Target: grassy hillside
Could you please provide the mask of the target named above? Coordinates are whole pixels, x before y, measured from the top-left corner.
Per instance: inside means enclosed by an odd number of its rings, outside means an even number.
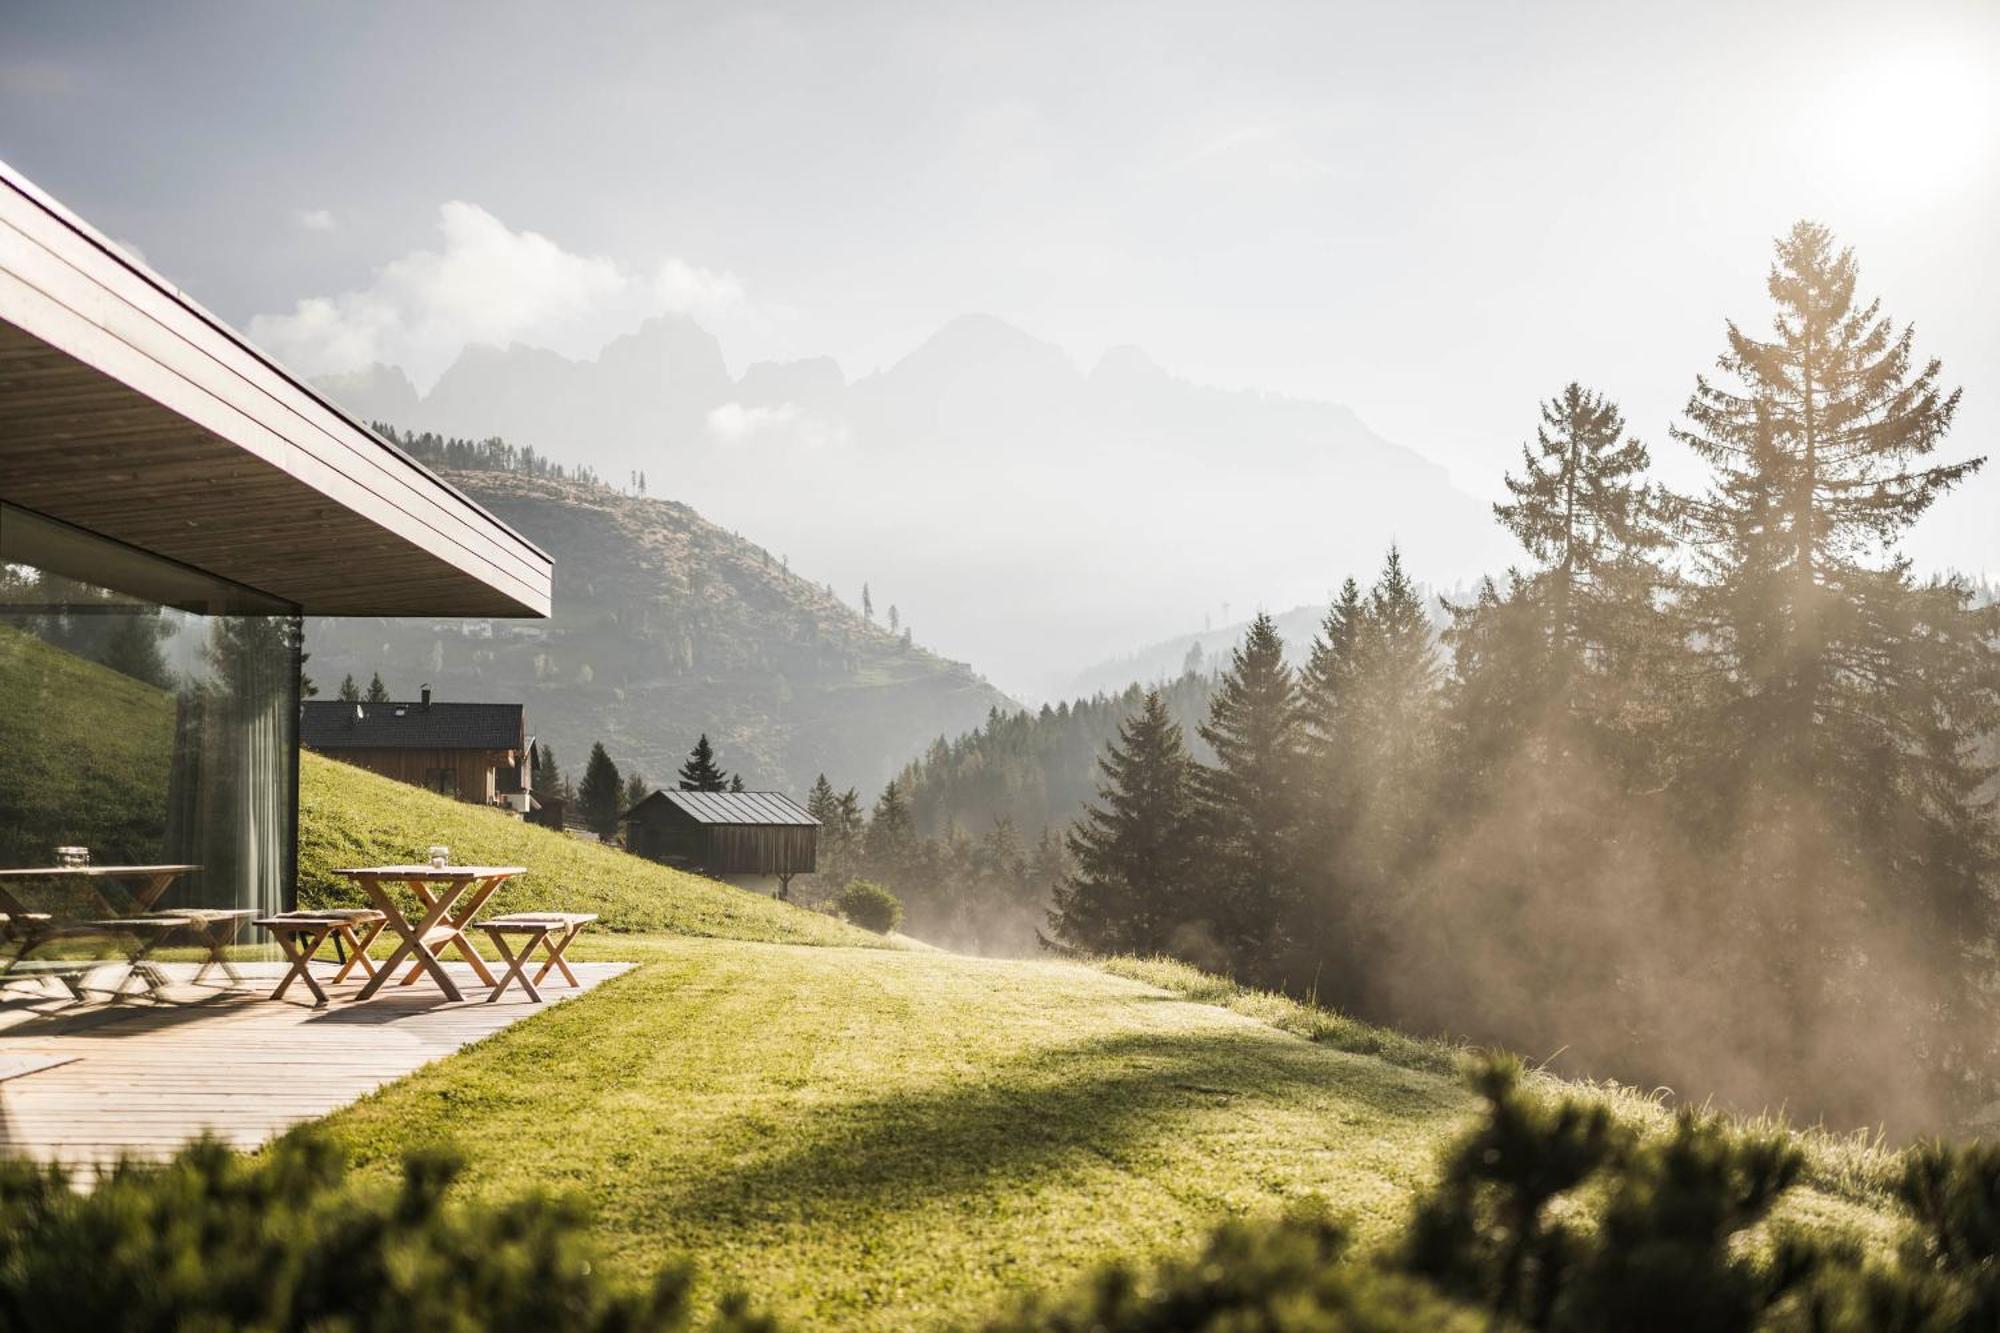
[[[1363,1241],[1387,1235],[1433,1172],[1437,1148],[1466,1121],[1472,1101],[1453,1076],[1329,1048],[1247,1015],[1080,964],[972,959],[936,953],[810,949],[735,942],[606,940],[647,962],[641,969],[401,1082],[331,1118],[331,1129],[374,1170],[387,1171],[410,1142],[449,1136],[470,1155],[473,1193],[501,1198],[535,1186],[574,1189],[592,1202],[607,1246],[635,1276],[684,1251],[701,1266],[708,1295],[738,1284],[806,1328],[918,1329],[957,1325],[991,1310],[1014,1286],[1065,1282],[1103,1256],[1185,1248],[1223,1214],[1262,1213],[1315,1194],[1352,1219]],[[1785,1221],[1883,1239],[1888,1224],[1869,1204],[1808,1187],[1786,1204]]]
[[[578,775],[591,743],[602,739],[621,766],[633,764],[657,781],[669,777],[703,731],[719,746],[725,765],[755,785],[803,792],[821,770],[842,783],[873,789],[936,736],[966,731],[1011,702],[962,664],[943,659],[865,619],[822,586],[789,571],[780,556],[712,524],[683,504],[627,496],[588,483],[486,471],[446,471],[446,477],[555,556],[556,612],[547,622],[314,619],[310,629],[311,670],[324,687],[351,673],[363,683],[378,670],[397,697],[413,697],[425,681],[444,699],[523,701],[530,731],[553,743],[565,768]]]
[[[176,702],[169,693],[0,624],[0,866],[49,864],[55,846],[88,842],[101,862],[157,860],[161,853],[167,818],[167,776],[172,757]],[[119,717],[121,725],[105,726],[106,717]]]
[[[337,867],[420,862],[431,844],[449,846],[455,863],[523,865],[530,869],[489,899],[488,913],[538,909],[600,912],[602,929],[797,943],[884,947],[881,937],[752,892],[662,866],[374,775],[357,768],[308,753],[301,756],[299,886],[302,905],[360,901],[353,887],[330,872]]]

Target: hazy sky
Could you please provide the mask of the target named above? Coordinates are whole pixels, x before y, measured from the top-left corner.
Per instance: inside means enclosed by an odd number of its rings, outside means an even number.
[[[1346,402],[1381,434],[1442,461],[1466,489],[1490,494],[1544,397],[1575,376],[1615,396],[1671,472],[1682,466],[1665,426],[1721,347],[1725,316],[1762,326],[1769,240],[1801,215],[1824,221],[1859,250],[1865,281],[1967,390],[1953,451],[1985,452],[2000,432],[2000,4],[1331,5],[913,5],[85,4],[6,0],[0,7],[0,154],[221,313],[309,361],[388,353],[425,377],[467,338],[519,338],[581,353],[653,308],[685,308],[722,336],[733,367],[766,356],[831,353],[855,376],[891,362],[955,314],[985,310],[1059,343],[1086,365],[1109,346],[1136,342],[1181,375]],[[1923,560],[2000,571],[2000,474],[1930,519],[1914,549]]]

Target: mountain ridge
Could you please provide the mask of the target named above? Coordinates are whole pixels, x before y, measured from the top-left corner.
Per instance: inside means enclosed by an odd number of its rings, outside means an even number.
[[[1251,390],[1208,387],[1173,374],[1136,347],[1113,348],[1084,369],[1064,349],[989,314],[956,318],[884,370],[851,379],[831,357],[756,362],[731,377],[716,340],[684,315],[654,319],[586,361],[524,347],[468,349],[426,395],[389,367],[321,381],[356,414],[454,435],[500,436],[619,480],[643,475],[719,523],[784,543],[802,563],[855,597],[864,582],[951,657],[968,661],[1023,697],[1053,697],[1081,665],[1168,635],[1222,602],[1303,604],[1351,573],[1372,569],[1391,540],[1402,539],[1417,570],[1437,582],[1459,582],[1503,564],[1485,505],[1456,488],[1444,468],[1378,433],[1343,406]]]

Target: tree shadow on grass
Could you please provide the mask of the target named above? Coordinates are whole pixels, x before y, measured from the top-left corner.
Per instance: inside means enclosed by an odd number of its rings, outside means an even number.
[[[998,1181],[1011,1190],[1082,1164],[1115,1164],[1187,1129],[1189,1116],[1240,1106],[1247,1115],[1263,1107],[1325,1100],[1333,1117],[1394,1120],[1455,1117],[1463,1101],[1451,1084],[1377,1063],[1333,1058],[1311,1045],[1244,1031],[1126,1035],[1046,1049],[991,1070],[983,1080],[815,1109],[800,1135],[778,1151],[746,1160],[713,1158],[689,1164],[682,1188],[661,1181],[678,1208],[708,1221],[738,1224],[786,1220],[859,1205],[892,1211],[944,1197],[964,1197]]]

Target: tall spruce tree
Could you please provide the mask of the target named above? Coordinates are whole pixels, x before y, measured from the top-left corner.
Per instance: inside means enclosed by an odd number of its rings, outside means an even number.
[[[704,732],[677,773],[679,790],[697,792],[722,792],[729,789],[730,777],[719,767],[714,749]]]
[[[361,691],[352,674],[348,673],[344,675],[337,693],[337,698],[344,702],[359,702],[361,698]]]
[[[1940,387],[1940,362],[1913,360],[1913,328],[1893,326],[1878,302],[1857,300],[1857,263],[1823,227],[1803,221],[1778,243],[1767,287],[1776,309],[1771,336],[1757,339],[1730,323],[1720,379],[1700,378],[1677,436],[1713,469],[1710,490],[1689,508],[1700,576],[1688,600],[1692,634],[1713,666],[1702,746],[1699,838],[1735,848],[1727,909],[1746,937],[1764,941],[1767,971],[1795,1018],[1797,1060],[1833,1005],[1865,996],[1875,1012],[1904,1015],[1910,1044],[1936,1056],[1933,1073],[1962,1092],[1979,1086],[1964,1061],[1991,1058],[1989,1041],[1968,1057],[1979,956],[1990,938],[1999,838],[1976,741],[2000,716],[2000,624],[1960,580],[1916,583],[1894,545],[1931,504],[1985,461],[1934,461],[1960,397]],[[1922,961],[1895,969],[1874,960],[1898,956]],[[1856,1086],[1870,1077],[1857,1056]]]
[[[366,703],[385,703],[390,701],[390,694],[378,670],[372,676],[364,697]]]
[[[1522,471],[1503,478],[1513,500],[1493,506],[1495,514],[1543,568],[1534,580],[1548,603],[1548,622],[1559,664],[1573,652],[1602,651],[1613,634],[1605,619],[1624,605],[1631,581],[1644,573],[1634,565],[1665,540],[1654,517],[1660,507],[1644,476],[1651,460],[1645,445],[1625,434],[1625,423],[1615,404],[1573,382],[1542,406],[1535,446],[1522,446]]]
[[[1660,563],[1673,506],[1662,491],[1645,480],[1651,457],[1643,444],[1629,436],[1615,403],[1573,382],[1541,406],[1535,445],[1522,449],[1522,470],[1503,479],[1513,498],[1493,510],[1536,564],[1525,574],[1511,574],[1505,598],[1489,581],[1470,606],[1453,608],[1453,726],[1463,747],[1479,754],[1474,762],[1452,767],[1461,783],[1528,747],[1614,765],[1614,772],[1595,775],[1656,784],[1655,754],[1678,647],[1671,622],[1661,615],[1667,577]]]
[[[1216,685],[1201,736],[1215,752],[1215,765],[1199,769],[1199,788],[1217,898],[1213,915],[1220,939],[1241,974],[1267,980],[1289,946],[1298,895],[1295,839],[1301,759],[1301,717],[1296,681],[1284,658],[1284,645],[1269,614],[1259,612]]]
[[[552,747],[546,743],[538,741],[535,746],[532,765],[531,791],[538,800],[551,801],[565,799],[565,782]]]
[[[620,773],[602,743],[593,744],[577,794],[580,812],[587,827],[607,841],[616,839],[623,789]]]
[[[1194,902],[1196,829],[1193,817],[1193,766],[1180,731],[1156,690],[1147,693],[1139,711],[1126,720],[1100,760],[1099,799],[1067,833],[1067,847],[1076,869],[1056,887],[1047,922],[1057,939],[1090,952],[1151,954],[1172,949],[1177,931],[1196,920],[1202,909]]]
[[[920,842],[910,804],[899,782],[892,779],[885,786],[874,807],[864,835],[864,851],[869,867],[876,877],[894,884],[900,882],[912,867]]]

